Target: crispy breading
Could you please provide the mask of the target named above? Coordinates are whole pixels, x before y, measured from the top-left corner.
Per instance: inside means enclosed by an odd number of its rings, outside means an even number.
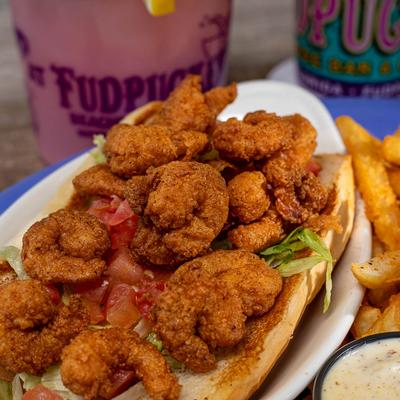
[[[157,400],[175,400],[179,398],[180,386],[160,352],[155,347],[145,340],[140,338],[136,332],[120,328],[111,328],[98,331],[85,331],[75,338],[70,345],[65,348],[62,355],[61,374],[64,384],[75,393],[83,396],[85,400],[91,400],[99,397],[108,398],[113,395],[114,384],[112,380],[114,372],[119,369],[134,371],[138,379],[142,380],[145,388],[152,399]]]
[[[137,183],[143,187],[150,188],[144,210],[144,218],[138,225],[131,247],[144,262],[161,265],[176,265],[205,251],[224,226],[228,215],[228,194],[224,180],[218,172],[210,166],[195,162],[183,162],[177,161],[149,171],[147,175],[149,181],[147,185],[142,182]],[[127,190],[126,197],[132,203],[136,203],[138,197],[142,198],[146,197],[140,189],[130,191],[134,193],[133,200]]]
[[[73,283],[91,280],[99,277],[106,268],[106,264],[102,257],[111,245],[106,226],[95,217],[85,212],[70,210],[59,210],[32,225],[23,236],[22,259],[27,273],[32,277],[44,282],[59,283]]]
[[[116,195],[122,198],[124,197],[125,181],[112,173],[108,165],[106,164],[99,164],[85,170],[74,178],[72,182],[76,191],[82,195],[101,196],[109,196]]]
[[[253,171],[251,172],[243,172],[232,179],[228,184],[229,202],[231,215],[238,218],[242,223],[250,223],[260,218],[267,210],[270,204],[270,198],[266,191],[266,180],[263,174],[258,171]]]
[[[70,341],[89,324],[89,317],[79,298],[72,296],[68,306],[61,303],[57,305],[53,304],[49,294],[45,288],[40,282],[33,280],[25,281],[14,281],[4,286],[0,292],[0,365],[4,368],[15,373],[26,372],[36,375],[43,373],[46,369],[60,361],[61,351]]]
[[[195,131],[178,131],[166,126],[147,126],[143,125],[133,126],[125,124],[116,124],[108,131],[104,151],[108,164],[112,172],[122,177],[128,178],[134,175],[139,175],[144,174],[149,167],[155,167],[163,165],[175,160],[189,160],[195,156],[205,148],[208,143],[208,139],[206,134]]]
[[[0,260],[0,287],[3,285],[16,279],[17,275],[8,262],[4,260]]]
[[[228,232],[228,239],[233,243],[236,248],[247,250],[253,252],[258,252],[277,243],[284,238],[284,231],[282,221],[276,211],[270,210],[258,221],[245,225],[240,225]]]
[[[161,337],[165,346],[175,358],[183,362],[195,372],[205,372],[215,368],[216,364],[214,350],[235,345],[245,336],[245,321],[248,316],[265,314],[273,306],[276,297],[282,289],[282,280],[278,272],[272,269],[262,260],[254,254],[243,251],[225,251],[221,250],[202,257],[197,258],[181,266],[168,281],[166,291],[160,296],[154,309],[155,329]]]

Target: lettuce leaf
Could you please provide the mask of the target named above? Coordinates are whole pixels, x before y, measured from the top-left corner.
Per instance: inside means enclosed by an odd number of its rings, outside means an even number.
[[[333,259],[329,250],[325,244],[317,234],[308,228],[299,227],[294,230],[283,240],[278,244],[264,250],[258,254],[267,261],[271,267],[276,268],[283,277],[288,277],[301,272],[312,269],[316,265],[324,261],[327,263],[325,284],[325,294],[323,310],[324,314],[328,309],[331,301],[332,281]],[[308,248],[314,252],[310,257],[296,258],[297,252]]]
[[[18,279],[24,280],[29,278],[24,268],[21,257],[21,252],[17,247],[13,246],[7,246],[0,248],[0,259],[6,260],[14,270],[17,275]]]
[[[23,394],[23,390],[21,382],[18,373],[14,378],[12,382],[12,400],[22,400]]]
[[[104,145],[106,140],[104,135],[98,134],[100,135],[94,135],[93,138],[93,143],[95,147],[90,153],[90,154],[93,158],[96,164],[102,164],[106,163],[106,158],[103,151]]]

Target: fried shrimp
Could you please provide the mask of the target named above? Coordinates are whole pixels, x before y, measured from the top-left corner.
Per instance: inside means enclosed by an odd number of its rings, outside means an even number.
[[[243,172],[232,179],[228,184],[229,199],[230,209],[230,213],[244,223],[249,223],[258,219],[263,216],[270,204],[270,200],[268,195],[266,192],[266,180],[263,174],[257,171],[250,172]]]
[[[84,171],[75,177],[72,182],[77,193],[84,195],[90,195],[108,196],[117,195],[123,199],[125,187],[125,181],[112,173],[107,164],[98,164]]]
[[[30,280],[24,281],[13,281],[4,286],[0,292],[0,366],[14,373],[27,372],[36,375],[43,373],[46,369],[60,361],[61,350],[79,333],[89,324],[89,317],[79,298],[72,296],[68,306],[61,304],[55,305],[52,301],[49,293],[40,281]]]
[[[110,247],[110,241],[106,227],[95,217],[85,212],[70,210],[59,210],[31,226],[25,234],[23,238],[22,259],[27,273],[32,277],[44,282],[59,283],[73,283],[91,280],[101,275],[107,265],[102,257]]]
[[[236,98],[237,93],[235,84],[225,87],[215,88],[204,94],[201,91],[201,76],[188,75],[170,95],[163,103],[159,112],[151,118],[151,124],[162,125],[166,125],[178,130],[193,130],[202,132],[206,132],[208,128],[214,125],[217,115],[230,103]]]
[[[149,167],[155,167],[163,165],[175,160],[190,160],[205,148],[208,143],[208,139],[206,134],[194,131],[178,131],[166,126],[147,126],[143,125],[133,126],[125,124],[117,124],[112,127],[107,134],[107,138],[104,147],[104,152],[111,170],[115,174],[122,177],[128,178],[134,175],[139,175],[144,174]]]
[[[237,344],[245,335],[245,321],[247,317],[266,313],[271,309],[282,287],[282,280],[278,272],[269,267],[266,263],[254,254],[240,250],[230,251],[221,250],[193,260],[182,265],[172,276],[168,282],[166,291],[160,296],[154,310],[155,324],[155,329],[162,339],[165,346],[175,358],[186,364],[193,372],[205,372],[215,368],[216,362],[213,350]]]
[[[119,328],[111,328],[98,331],[85,331],[75,338],[70,345],[65,348],[62,355],[61,374],[64,385],[77,394],[83,396],[85,400],[95,399],[99,397],[110,398],[113,394],[114,385],[112,381],[113,375],[118,369],[133,370],[138,379],[143,381],[143,385],[151,398],[155,400],[177,400],[180,393],[180,387],[175,377],[170,371],[168,366],[162,355],[148,342],[140,338],[136,332]]]
[[[328,198],[328,192],[317,177],[313,173],[304,171],[302,177],[283,186],[279,186],[273,191],[276,199],[275,205],[278,212],[285,221],[296,224],[302,224],[312,215],[322,210],[326,205]]]
[[[228,232],[228,239],[233,243],[236,248],[254,252],[258,252],[281,241],[285,234],[283,227],[282,221],[278,214],[274,211],[270,209],[261,219],[247,225],[240,225],[236,228],[233,229]]]
[[[267,113],[263,111],[259,111],[247,115],[242,122],[235,118],[231,118],[224,122],[217,125],[213,132],[213,143],[215,147],[219,152],[222,158],[235,161],[240,161],[261,160],[271,156],[276,152],[287,146],[294,126],[287,119],[280,117],[273,113]]]
[[[128,201],[133,209],[144,209],[144,216],[138,225],[131,247],[144,262],[159,265],[175,265],[194,257],[207,249],[213,240],[219,233],[227,220],[229,200],[225,181],[217,171],[208,165],[195,162],[183,162],[177,161],[149,171],[147,175],[148,182],[144,183],[142,179],[129,180],[125,194]],[[147,187],[149,192],[145,193]]]

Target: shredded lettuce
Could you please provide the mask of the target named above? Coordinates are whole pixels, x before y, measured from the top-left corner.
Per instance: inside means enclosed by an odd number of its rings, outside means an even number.
[[[166,361],[173,370],[178,371],[182,371],[185,369],[185,365],[174,358],[172,357],[166,349],[164,349],[162,341],[158,337],[156,333],[152,332],[147,335],[146,340],[150,342],[163,356]]]
[[[205,162],[215,160],[219,158],[219,152],[215,149],[211,149],[211,150],[202,155],[199,156],[198,159],[201,162]]]
[[[21,256],[21,252],[17,247],[13,246],[6,246],[1,248],[0,249],[0,259],[6,260],[14,270],[17,275],[18,279],[24,280],[29,278],[25,271],[22,261]]]
[[[64,385],[61,377],[60,370],[59,366],[53,366],[48,369],[41,377],[36,376],[26,373],[20,373],[14,378],[13,385],[14,390],[14,381],[18,380],[21,392],[21,397],[17,399],[22,399],[22,386],[25,391],[32,389],[37,385],[41,384],[59,395],[66,400],[82,400],[81,397],[73,393],[68,389]],[[19,385],[16,383],[16,387]]]
[[[218,249],[226,250],[230,250],[233,248],[233,244],[227,239],[222,239],[218,240],[214,240],[211,244],[211,248],[214,250],[220,250]]]
[[[272,267],[277,269],[284,278],[310,269],[321,262],[327,262],[325,286],[325,294],[323,310],[324,314],[328,309],[331,301],[332,281],[333,259],[329,250],[325,244],[315,232],[307,228],[299,227],[293,231],[283,240],[278,244],[264,250],[259,253]],[[307,248],[311,249],[313,253],[310,257],[296,258],[297,252]]]
[[[90,153],[97,165],[98,164],[102,164],[106,162],[106,158],[103,151],[103,148],[106,140],[104,135],[98,134],[100,135],[94,135],[93,140],[93,144],[96,146]]]
[[[12,395],[12,384],[9,382],[7,382],[0,380],[0,399],[5,400],[13,400]]]

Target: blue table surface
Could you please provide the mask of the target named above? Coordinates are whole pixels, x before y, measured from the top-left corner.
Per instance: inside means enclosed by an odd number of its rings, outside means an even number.
[[[366,99],[344,98],[332,98],[330,99],[323,99],[323,101],[334,118],[340,115],[348,115],[352,117],[377,137],[382,138],[386,135],[393,133],[400,125],[400,99]],[[2,191],[0,195],[0,214],[4,212],[12,203],[35,184],[64,164],[81,154],[81,152],[70,157],[55,164],[51,165],[13,185]]]

